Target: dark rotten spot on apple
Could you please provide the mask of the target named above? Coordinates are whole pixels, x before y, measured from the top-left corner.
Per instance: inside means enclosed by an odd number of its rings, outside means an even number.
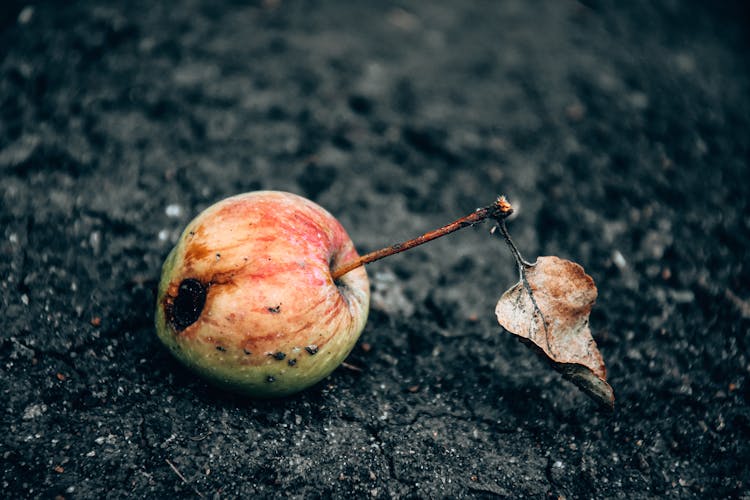
[[[207,293],[207,287],[197,279],[189,278],[182,281],[179,286],[177,291],[177,295],[173,297],[167,296],[165,303],[165,311],[167,319],[176,331],[181,331],[196,322],[199,318],[205,305]]]

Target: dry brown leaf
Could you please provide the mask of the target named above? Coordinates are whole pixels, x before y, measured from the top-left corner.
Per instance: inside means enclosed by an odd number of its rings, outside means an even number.
[[[606,370],[603,360],[589,329],[589,314],[597,296],[597,290],[593,279],[585,273],[581,266],[573,262],[553,256],[539,258],[535,264],[522,266],[522,278],[517,284],[503,294],[496,306],[496,315],[500,325],[510,332],[528,340],[543,351],[557,369],[596,401],[611,408],[614,404],[614,395],[611,387],[606,381]]]

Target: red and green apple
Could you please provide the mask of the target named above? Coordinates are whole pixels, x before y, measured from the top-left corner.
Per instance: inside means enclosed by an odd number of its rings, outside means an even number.
[[[335,279],[331,271],[341,264],[356,261],[359,257],[350,238],[340,223],[326,210],[309,200],[290,193],[271,191],[257,191],[228,198],[209,207],[190,222],[164,263],[157,297],[156,328],[159,338],[183,364],[219,386],[256,397],[273,397],[287,395],[311,386],[331,373],[351,351],[366,323],[370,296],[368,279],[364,267],[360,266]]]

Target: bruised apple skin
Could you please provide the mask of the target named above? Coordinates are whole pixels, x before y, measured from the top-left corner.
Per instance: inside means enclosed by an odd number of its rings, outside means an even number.
[[[369,306],[369,282],[363,266],[352,270],[334,282],[330,271],[339,264],[356,259],[358,255],[349,236],[338,221],[319,205],[294,194],[274,191],[257,191],[228,198],[208,208],[191,221],[164,263],[157,297],[156,328],[159,338],[181,362],[213,383],[229,390],[257,397],[277,397],[294,393],[314,384],[330,374],[349,354],[366,323]]]

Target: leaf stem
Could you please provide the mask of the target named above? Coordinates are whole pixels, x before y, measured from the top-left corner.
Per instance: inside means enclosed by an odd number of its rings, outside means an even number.
[[[549,340],[549,333],[547,321],[544,314],[536,301],[533,290],[529,282],[525,271],[535,265],[530,263],[524,259],[512,239],[505,223],[505,219],[496,219],[497,225],[517,264],[519,275],[519,280],[528,295],[534,310],[534,314],[539,316],[543,327],[545,340],[548,352],[554,356],[555,354]],[[529,339],[536,342],[534,333],[532,331],[530,325],[528,336]]]
[[[504,219],[495,219],[498,227],[505,241],[514,257],[519,268],[519,272],[523,275],[523,268],[527,267],[531,267],[533,264],[525,260],[516,246],[511,237],[508,230]]]
[[[332,273],[332,279],[336,280],[352,270],[369,263],[410,249],[451,233],[468,226],[472,226],[489,218],[496,220],[499,224],[513,213],[513,208],[504,196],[500,196],[493,204],[477,209],[469,215],[462,217],[451,223],[412,239],[399,243],[368,253],[338,267]]]

